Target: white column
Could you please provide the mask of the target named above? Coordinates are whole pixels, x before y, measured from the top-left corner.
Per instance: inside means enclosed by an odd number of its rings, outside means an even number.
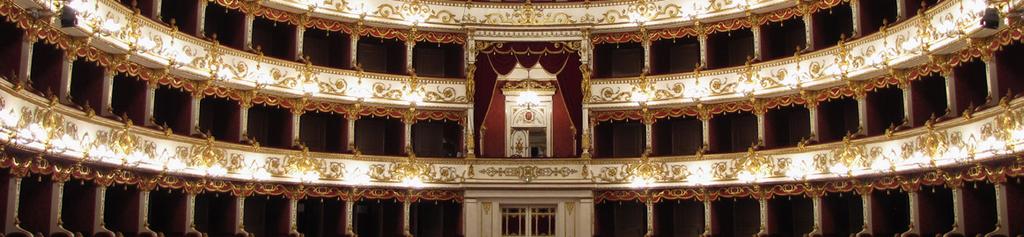
[[[18,80],[23,82],[28,83],[31,75],[31,67],[33,55],[35,39],[28,35],[24,35],[24,40],[22,41],[20,53],[20,60],[21,64],[18,70]]]
[[[252,105],[247,102],[243,102],[239,110],[239,132],[238,137],[242,140],[246,139],[246,136],[248,136],[248,116],[249,110]]]
[[[410,215],[411,209],[411,202],[407,199],[402,201],[403,208],[402,211],[402,226],[403,230],[402,232],[404,236],[408,237],[412,237],[411,230],[411,222],[410,224],[411,219]]]
[[[703,145],[708,145],[710,149],[711,142],[710,123],[710,116],[708,116],[704,118],[701,118],[702,126],[702,135]]]
[[[754,142],[767,142],[765,141],[766,129],[766,125],[767,127],[765,116],[765,111],[757,111],[755,112],[757,123],[757,141]]]
[[[819,108],[816,102],[809,102],[804,106],[807,108],[809,117],[809,127],[811,135],[810,140],[818,141],[820,138],[820,125],[817,118],[818,118]]]
[[[205,1],[201,0],[199,2],[198,0],[197,12],[195,13],[197,17],[196,21],[197,27],[196,25],[197,32],[199,36],[205,36],[206,9],[209,1]]]
[[[287,205],[289,215],[288,218],[288,236],[304,236],[298,232],[297,217],[297,212],[298,210],[297,205],[298,199],[288,198],[288,207]]]
[[[356,121],[359,116],[357,115],[347,115],[346,120],[348,129],[348,133],[346,133],[348,150],[351,152],[356,152],[357,148],[355,144]],[[353,111],[349,113],[359,113],[354,111]]]
[[[150,0],[152,4],[153,10],[152,8],[152,13],[153,19],[157,19],[161,21],[162,21],[162,16],[161,18],[162,12],[162,0]]]
[[[698,37],[700,56],[700,65],[707,67],[708,63],[708,36],[705,34],[699,34]],[[700,27],[697,28],[700,29]]]
[[[243,38],[244,48],[255,49],[255,46],[251,43],[253,42],[252,38],[255,16],[250,13],[245,15],[244,22],[244,34]]]
[[[344,201],[345,207],[345,216],[344,221],[345,231],[344,236],[350,237],[352,236],[356,236],[354,227],[353,222],[355,215],[353,210],[355,201]]]
[[[921,197],[920,196],[920,190],[913,191],[907,192],[908,196],[909,210],[910,220],[909,218],[910,225],[910,229],[902,234],[913,234],[916,236],[921,236],[921,223],[920,225],[921,215],[919,205]]]
[[[350,35],[350,53],[350,61],[353,66],[357,64],[358,62],[358,44],[360,37],[358,31],[355,31],[354,34]]]
[[[759,218],[760,226],[760,231],[753,236],[768,236],[768,227],[769,229],[768,222],[768,200],[765,198],[758,198],[759,206],[759,212],[760,220]]]
[[[56,91],[58,98],[62,101],[68,100],[71,88],[71,84],[73,67],[73,63],[75,60],[74,54],[67,51],[62,59],[61,66],[61,72],[58,91]]]
[[[758,60],[762,59],[762,46],[761,33],[762,27],[760,26],[755,25],[753,26],[751,27],[753,43],[753,58]],[[752,24],[753,25],[753,21]]]
[[[297,145],[300,141],[301,120],[302,111],[296,112],[291,112],[291,132],[290,136],[291,140],[290,144],[293,146]]]
[[[653,147],[653,141],[652,143],[653,137],[653,127],[654,119],[645,119],[641,122],[643,122],[645,129],[645,148],[644,152],[652,151]]]
[[[105,200],[107,187],[105,186],[98,185],[95,187],[95,191],[92,198],[93,202],[92,206],[96,206],[92,221],[89,228],[95,230],[94,235],[100,233],[105,233],[109,234],[113,236],[114,234],[112,231],[106,228],[103,220],[104,216],[105,208]]]
[[[582,150],[581,158],[589,159],[593,156],[594,136],[593,129],[590,123],[590,119],[589,118],[590,114],[590,110],[588,105],[583,105],[584,109],[582,115],[582,127],[583,131],[581,143],[584,143]],[[583,96],[589,96],[588,94]]]
[[[98,114],[108,116],[114,115],[111,112],[112,106],[113,80],[117,72],[113,69],[107,68],[104,72],[102,80],[101,100],[101,108],[94,108],[100,111]]]
[[[998,67],[995,60],[994,56],[990,57],[982,57],[984,64],[985,62],[986,79],[988,90],[988,94],[992,99],[989,103],[997,103],[1000,99],[1002,91],[1001,91],[1001,86],[999,82]]]
[[[405,57],[405,68],[407,72],[412,71],[414,71],[413,61],[414,53],[413,53],[416,43],[415,39],[407,39],[405,44],[406,48]]]
[[[32,233],[20,227],[15,221],[17,219],[19,202],[19,192],[15,190],[20,190],[21,181],[21,177],[9,176],[6,185],[11,192],[6,192],[4,199],[5,206],[10,207],[4,214],[3,219],[5,220],[2,226],[3,227],[2,231],[8,235],[20,233],[26,236],[33,236]]]
[[[415,122],[415,118],[407,118],[403,123],[403,144],[404,142],[403,148],[405,153],[410,154],[414,154],[412,143],[412,139],[411,132],[412,126]]]
[[[150,190],[139,190],[139,204],[138,208],[139,212],[140,222],[137,222],[138,226],[133,228],[137,228],[140,235],[144,233],[149,233],[153,235],[153,236],[157,236],[157,234],[149,228],[149,210]]]
[[[704,232],[699,236],[712,236],[716,234],[713,229],[714,223],[713,219],[714,215],[713,202],[706,200],[703,201],[704,213]]]
[[[814,25],[813,14],[808,13],[801,17],[804,23],[805,29],[804,34],[805,32],[805,48],[810,49],[814,49],[815,45],[814,44],[813,37],[815,34]]]
[[[897,21],[904,20],[909,18],[909,14],[911,14],[906,11],[906,1],[904,0],[895,0],[896,4],[897,16]]]
[[[305,57],[304,48],[304,33],[306,29],[305,27],[301,25],[297,25],[294,32],[295,42],[296,42],[294,46],[295,48],[294,53],[295,51],[295,55],[292,56],[293,58],[298,59]]]
[[[153,120],[155,104],[155,96],[156,90],[159,86],[154,80],[146,83],[146,90],[144,110],[143,124],[147,126],[156,125],[160,124],[153,124]]]
[[[654,234],[654,205],[650,197],[645,202],[646,220],[645,235],[643,236],[653,236]]]
[[[1006,236],[1010,236],[1010,232],[1009,227],[1010,225],[1009,220],[1010,214],[1008,209],[1009,207],[1008,203],[1009,203],[1006,183],[995,183],[993,187],[994,187],[995,191],[995,198],[997,214],[997,222],[998,228],[991,232],[985,234],[985,237]]]
[[[857,95],[858,115],[858,126],[865,129],[861,132],[867,133],[868,125],[867,99],[866,95]]]
[[[202,133],[201,129],[199,129],[200,118],[201,108],[201,102],[204,97],[194,95],[191,97],[190,104],[191,102],[190,110],[189,130],[189,134],[195,134]]]
[[[957,79],[954,74],[952,70],[943,72],[943,77],[945,78],[946,92],[946,96],[947,108],[952,112],[951,116],[956,116],[959,114],[954,114],[962,109],[957,102],[957,88],[956,83]]]
[[[811,232],[804,236],[823,236],[823,217],[824,219],[823,212],[823,197],[820,195],[815,195],[812,197],[813,211],[813,221],[815,228],[813,228]]]
[[[192,233],[198,236],[203,236],[195,227],[195,206],[196,194],[187,192],[185,194],[186,201],[185,224],[184,229],[187,237],[188,233]]]
[[[466,118],[464,124],[464,140],[463,144],[465,152],[465,157],[470,159],[475,158],[475,141],[476,139],[474,135],[474,115],[473,117],[474,109],[470,108],[466,110]]]
[[[960,184],[955,187],[951,188],[952,197],[953,201],[953,229],[943,235],[944,236],[964,236],[965,232],[966,221],[964,201],[964,191],[962,185],[964,184]]]
[[[849,3],[851,11],[852,26],[854,34],[853,36],[856,37],[862,36],[862,27],[860,19],[860,0],[850,0]]]
[[[900,85],[900,89],[902,90],[903,96],[902,100],[904,111],[904,118],[909,121],[911,126],[917,125],[913,123],[917,120],[914,111],[915,109],[913,105],[913,89],[912,85],[909,81],[905,83]]]
[[[63,199],[64,181],[53,181],[48,184],[50,187],[50,200],[48,204],[51,208],[50,210],[47,230],[49,231],[48,235],[53,236],[60,235],[57,233],[65,234],[65,236],[74,236],[74,233],[62,227],[61,220],[60,221],[63,204]]]
[[[244,221],[245,217],[244,214],[245,200],[248,196],[238,196],[234,198],[234,214],[235,218],[232,221],[233,226],[236,226],[237,228],[235,231],[236,236],[250,236],[249,232],[245,231]]]
[[[651,68],[651,51],[650,46],[651,48],[651,42],[647,33],[645,29],[641,29],[642,33],[641,45],[643,50],[643,65],[642,72],[649,73]]]
[[[862,206],[863,229],[859,232],[853,236],[874,235],[873,226],[874,226],[873,221],[873,201],[870,189],[869,191],[860,194]]]

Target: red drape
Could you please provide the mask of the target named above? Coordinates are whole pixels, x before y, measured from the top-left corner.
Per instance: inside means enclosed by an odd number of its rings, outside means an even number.
[[[581,88],[582,74],[579,69],[581,64],[579,55],[575,49],[571,49],[560,43],[542,42],[515,42],[511,43],[495,44],[482,49],[477,55],[476,69],[474,75],[475,85],[474,120],[478,126],[475,138],[484,139],[484,145],[479,147],[477,153],[484,157],[504,157],[504,151],[504,97],[500,89],[501,83],[496,82],[498,75],[510,73],[517,63],[529,68],[539,63],[545,70],[557,75],[557,86],[553,101],[552,126],[553,152],[552,157],[573,157],[579,153],[578,141],[581,131],[579,126],[582,122],[582,92]],[[479,127],[486,127],[486,132],[481,136]]]

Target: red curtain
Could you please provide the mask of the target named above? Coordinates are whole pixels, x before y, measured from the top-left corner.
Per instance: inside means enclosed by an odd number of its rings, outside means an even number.
[[[478,146],[477,154],[486,157],[504,157],[504,151],[504,100],[497,77],[510,72],[517,63],[529,68],[539,63],[545,70],[557,74],[557,86],[553,101],[552,124],[553,153],[550,157],[573,157],[579,153],[578,141],[581,133],[582,115],[582,92],[581,88],[582,74],[579,69],[581,64],[578,52],[562,43],[542,42],[515,42],[511,43],[494,44],[480,50],[477,55],[476,70],[474,76],[475,84],[474,121],[477,126],[476,137],[484,140],[484,146]],[[481,136],[479,127],[486,127],[486,132]]]

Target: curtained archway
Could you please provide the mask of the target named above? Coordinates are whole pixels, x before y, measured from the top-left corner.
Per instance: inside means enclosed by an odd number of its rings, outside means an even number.
[[[483,140],[482,146],[477,146],[477,153],[482,157],[504,157],[505,128],[504,97],[500,89],[504,82],[497,81],[498,75],[508,74],[518,63],[528,68],[537,64],[550,73],[557,75],[557,88],[553,98],[552,124],[553,153],[550,157],[575,157],[579,155],[580,124],[582,124],[582,91],[581,87],[582,75],[579,69],[581,64],[578,50],[565,43],[539,42],[516,42],[512,43],[495,43],[478,50],[475,74],[474,117],[476,125],[475,137]]]

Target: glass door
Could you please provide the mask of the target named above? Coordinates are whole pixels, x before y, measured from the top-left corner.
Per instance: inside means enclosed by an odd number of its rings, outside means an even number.
[[[502,237],[551,237],[555,236],[555,216],[556,208],[552,206],[537,207],[523,206],[505,207],[501,208],[502,220]]]

